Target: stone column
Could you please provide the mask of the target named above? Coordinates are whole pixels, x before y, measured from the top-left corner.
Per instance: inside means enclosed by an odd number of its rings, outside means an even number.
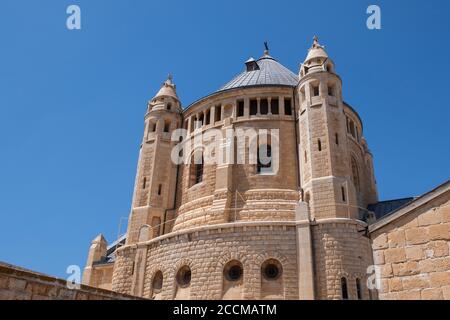
[[[299,202],[296,208],[297,236],[297,250],[298,274],[299,300],[315,300],[314,285],[314,281],[313,258],[312,253],[311,230],[308,204],[305,202]]]

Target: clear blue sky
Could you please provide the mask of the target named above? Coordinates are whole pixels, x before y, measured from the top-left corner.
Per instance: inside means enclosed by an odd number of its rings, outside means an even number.
[[[0,139],[0,259],[43,272],[63,277],[67,266],[73,264],[84,266],[90,241],[101,231],[110,242],[117,236],[120,217],[128,217],[146,103],[157,91],[168,73],[172,72],[184,106],[215,90],[242,70],[243,62],[250,56],[260,57],[264,41],[269,40],[272,55],[296,73],[311,44],[313,35],[317,34],[335,63],[344,83],[344,98],[361,114],[365,127],[365,134],[375,158],[375,168],[381,200],[422,194],[449,178],[450,141],[449,143],[450,1],[349,1],[168,1],[44,0],[40,1],[2,0],[0,4]],[[376,3],[382,8],[382,31],[369,31],[366,27],[366,7]],[[66,30],[66,7],[71,4],[80,5],[82,12],[82,31]]]

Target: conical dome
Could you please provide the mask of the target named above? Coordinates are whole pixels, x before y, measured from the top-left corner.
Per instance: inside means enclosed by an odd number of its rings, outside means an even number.
[[[326,52],[324,48],[324,46],[321,46],[318,41],[318,37],[316,35],[314,38],[314,42],[311,48],[309,49],[308,54],[305,60],[305,62],[309,61],[313,59],[322,58],[326,59],[328,58],[328,54]]]
[[[180,100],[179,99],[176,93],[176,87],[172,80],[173,79],[171,75],[169,75],[166,81],[163,83],[161,88],[156,95],[154,98],[167,96],[172,97],[178,100]]]

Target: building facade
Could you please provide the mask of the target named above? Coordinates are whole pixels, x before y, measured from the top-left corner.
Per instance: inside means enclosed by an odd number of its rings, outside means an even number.
[[[267,47],[262,57],[256,60],[252,58],[245,62],[245,70],[219,90],[183,109],[171,77],[166,80],[157,94],[148,104],[131,209],[126,235],[109,246],[101,234],[92,243],[83,279],[86,284],[151,299],[371,299],[391,297],[378,290],[369,290],[371,265],[382,265],[381,260],[374,261],[374,256],[379,258],[381,247],[374,250],[369,225],[379,223],[399,207],[412,201],[400,202],[383,211],[378,199],[371,152],[364,137],[362,120],[354,109],[343,100],[342,81],[336,71],[334,63],[316,37],[298,74],[291,72],[270,55]],[[215,160],[223,149],[232,161],[209,161],[211,150]],[[377,240],[381,231],[380,227],[373,231]],[[201,136],[201,144],[195,142]]]

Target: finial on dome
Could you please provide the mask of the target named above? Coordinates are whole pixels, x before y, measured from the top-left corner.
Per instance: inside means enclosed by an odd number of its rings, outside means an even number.
[[[165,82],[165,84],[170,85],[174,84],[173,83],[173,75],[170,73],[169,73]]]
[[[269,55],[269,48],[268,43],[266,40],[264,43],[265,50],[264,51],[264,55]]]
[[[308,51],[308,54],[306,60],[305,58],[305,62],[315,58],[328,58],[328,56],[326,52],[325,51],[325,46],[324,46],[319,43],[319,39],[317,35],[315,35],[313,39],[313,43],[311,47]]]
[[[320,45],[318,36],[316,34],[313,38],[313,43],[312,48],[319,48],[324,49],[324,46]]]

